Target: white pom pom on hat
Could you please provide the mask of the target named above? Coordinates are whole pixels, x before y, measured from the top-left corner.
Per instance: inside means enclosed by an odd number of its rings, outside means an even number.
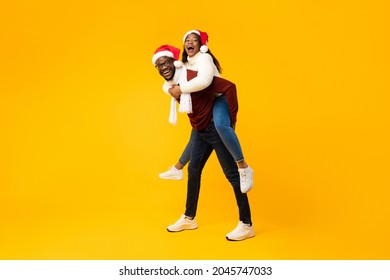
[[[205,53],[207,53],[208,49],[208,46],[204,45],[203,44],[200,48],[200,52]]]
[[[200,48],[200,52],[205,53],[208,51],[208,45],[207,47],[208,39],[208,34],[205,32],[199,30],[193,29],[195,30],[191,30],[186,33],[183,38],[183,43],[185,42],[186,38],[189,34],[194,33],[200,36],[202,45]]]
[[[174,66],[178,68],[182,66],[183,64],[179,59],[180,53],[180,49],[177,48],[170,45],[165,44],[157,48],[152,58],[152,62],[155,67],[156,65],[156,61],[160,58],[164,56],[174,58]]]
[[[178,60],[175,60],[174,62],[174,66],[177,68],[179,68],[183,66],[183,62]]]

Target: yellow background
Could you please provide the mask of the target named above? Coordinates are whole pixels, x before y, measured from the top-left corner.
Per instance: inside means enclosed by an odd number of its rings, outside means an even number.
[[[390,259],[389,102],[389,6],[385,0],[349,1],[330,0],[238,1],[185,2],[181,1],[2,1],[0,7],[0,259]],[[165,228],[183,213],[187,181],[162,181],[156,176],[176,162],[189,137],[190,127],[186,115],[180,114],[177,127],[168,124],[169,98],[161,91],[162,79],[150,62],[155,48],[165,43],[181,47],[183,33],[195,28],[208,32],[210,48],[222,64],[224,76],[237,84],[240,104],[237,130],[247,161],[255,171],[255,187],[249,194],[257,237],[243,242],[226,242],[225,235],[237,224],[237,211],[232,191],[213,154],[205,167],[198,214],[199,230],[169,234]]]

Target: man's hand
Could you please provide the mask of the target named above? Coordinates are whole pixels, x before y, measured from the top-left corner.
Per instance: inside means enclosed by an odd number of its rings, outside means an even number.
[[[179,85],[175,85],[171,87],[168,91],[172,97],[176,98],[174,99],[179,99],[180,96],[182,92],[181,93],[180,87]]]

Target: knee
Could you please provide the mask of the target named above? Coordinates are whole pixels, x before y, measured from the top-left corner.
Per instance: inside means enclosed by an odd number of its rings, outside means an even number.
[[[223,122],[215,121],[214,124],[217,131],[220,132],[228,131],[230,127],[230,124],[225,122]]]
[[[191,160],[190,163],[188,166],[188,176],[191,177],[196,177],[200,176],[201,171],[197,167],[192,164],[191,165]]]
[[[230,182],[234,185],[235,184],[240,184],[240,177],[238,172],[237,167],[233,167],[226,170],[225,171],[225,176],[228,180]]]

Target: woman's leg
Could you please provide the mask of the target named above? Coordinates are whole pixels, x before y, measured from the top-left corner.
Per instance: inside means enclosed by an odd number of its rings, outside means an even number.
[[[222,140],[224,144],[229,151],[233,157],[239,168],[240,178],[241,191],[244,193],[248,192],[253,186],[253,170],[249,167],[244,158],[240,144],[237,136],[235,132],[231,126],[228,106],[226,98],[223,94],[222,96],[216,98],[214,103],[213,112],[213,116],[214,122],[216,129]]]
[[[190,157],[193,144],[196,132],[194,129],[192,129],[189,141],[186,146],[182,154],[179,159],[178,163],[178,166],[174,166],[178,169],[182,169],[190,160]]]
[[[183,179],[183,172],[182,170],[186,164],[190,161],[190,156],[195,135],[196,131],[192,128],[189,141],[186,146],[181,156],[180,157],[178,162],[167,171],[159,174],[160,179],[181,180]]]
[[[231,128],[230,117],[226,98],[223,94],[222,96],[216,98],[214,103],[213,112],[213,116],[215,127],[223,142],[233,157],[236,162],[240,162],[244,160],[244,158],[238,137],[232,127]]]

